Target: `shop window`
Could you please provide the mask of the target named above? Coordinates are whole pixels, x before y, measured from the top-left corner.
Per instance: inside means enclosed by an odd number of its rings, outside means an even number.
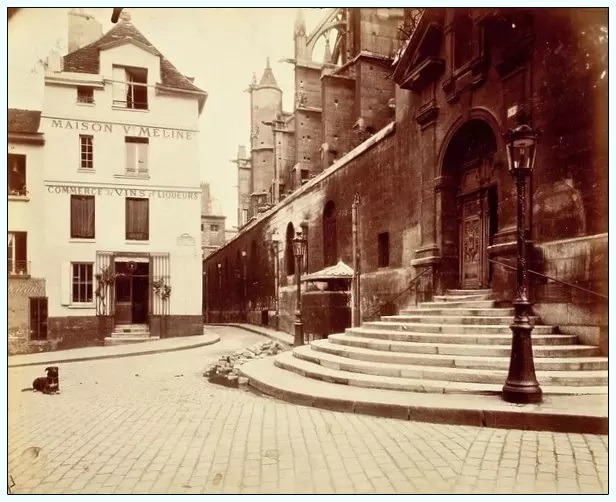
[[[80,165],[81,169],[93,169],[93,136],[89,135],[80,135]]]
[[[94,92],[93,88],[85,87],[77,87],[77,103],[84,104],[94,104]]]
[[[89,196],[71,195],[71,238],[84,238],[91,239],[95,238],[95,196]]]
[[[126,215],[125,219],[126,229],[126,240],[136,240],[145,241],[149,240],[149,199],[141,198],[126,198]]]
[[[113,106],[118,107],[132,109],[141,109],[148,110],[147,68],[130,68],[114,66],[112,71],[113,73]]]
[[[389,267],[389,232],[378,234],[378,268]]]
[[[27,232],[8,232],[8,246],[7,250],[8,266],[8,275],[23,275],[28,273],[27,246]]]
[[[93,299],[93,263],[72,263],[72,303],[92,303]]]
[[[24,196],[27,195],[26,184],[26,155],[12,154],[8,154],[8,195]]]
[[[125,137],[126,151],[126,160],[127,158],[126,171],[127,175],[148,175],[148,153],[149,139],[142,137]]]

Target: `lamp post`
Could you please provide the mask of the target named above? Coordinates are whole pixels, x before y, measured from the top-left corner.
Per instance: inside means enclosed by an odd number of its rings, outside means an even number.
[[[304,344],[301,298],[301,270],[303,258],[305,251],[305,246],[306,242],[301,232],[299,229],[293,240],[293,250],[295,258],[295,270],[297,289],[297,304],[296,317],[294,325],[295,331],[294,342],[294,346],[299,346]]]
[[[531,334],[533,328],[530,317],[531,313],[531,303],[529,299],[529,286],[527,266],[527,250],[525,229],[526,215],[526,186],[527,176],[531,175],[535,162],[538,133],[526,124],[522,124],[505,134],[509,169],[516,182],[517,194],[517,270],[516,297],[513,302],[514,308],[514,318],[513,323],[510,327],[513,332],[508,376],[502,391],[502,398],[506,401],[516,403],[539,403],[542,399],[542,392],[536,378],[533,357]]]
[[[247,252],[244,250],[241,251],[242,263],[242,303],[244,322],[248,322],[248,309],[247,286]],[[251,275],[255,272],[251,270]]]
[[[274,258],[274,296],[275,316],[276,314],[275,323],[275,327],[277,331],[279,328],[279,268],[279,244],[281,239],[279,234],[275,229],[271,237],[272,250]]]

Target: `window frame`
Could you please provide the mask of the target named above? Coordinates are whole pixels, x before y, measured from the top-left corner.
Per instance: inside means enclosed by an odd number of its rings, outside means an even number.
[[[149,144],[149,138],[134,136],[125,136],[125,146],[126,160],[125,175],[130,176],[145,177],[149,176],[148,156]],[[134,169],[130,169],[131,163],[134,167]],[[144,167],[140,168],[140,164],[144,164]],[[131,154],[134,158],[131,159]]]
[[[210,232],[219,232],[220,230],[220,225],[218,224],[210,224]]]
[[[27,238],[28,232],[20,231],[8,231],[7,255],[8,275],[12,276],[17,275],[29,275]],[[25,256],[25,260],[19,259],[19,256]],[[23,252],[20,252],[20,246],[23,246]]]
[[[82,170],[92,171],[94,169],[93,156],[93,135],[85,135],[79,134],[80,154],[80,160],[79,169]]]
[[[91,240],[95,239],[96,233],[96,201],[94,195],[81,195],[71,194],[69,201],[70,201],[70,235],[71,239],[86,239]],[[91,235],[76,235],[79,233],[75,227],[74,219],[76,216],[73,212],[74,207],[73,204],[73,200],[91,201],[92,205],[92,231]]]
[[[377,237],[378,248],[377,257],[377,268],[389,268],[391,260],[390,251],[390,245],[389,232],[380,232]]]
[[[147,242],[150,238],[150,203],[149,205],[150,200],[147,198],[129,197],[125,197],[125,239],[128,241]],[[134,236],[141,233],[133,230],[129,232],[129,222],[132,221],[129,217],[129,207],[132,207],[130,202],[137,201],[145,202],[147,209],[147,229],[145,237],[136,237]]]
[[[453,22],[452,31],[452,67],[454,75],[459,75],[466,70],[473,60],[474,54],[474,48],[475,24],[470,12],[470,9],[466,8],[456,12]],[[461,39],[465,40],[468,45],[465,49],[468,49],[468,57],[463,61],[458,61],[458,52]],[[461,33],[463,28],[469,31],[466,33]]]
[[[71,262],[71,305],[91,305],[94,301],[94,279],[93,275],[94,267],[94,263],[92,262],[76,261],[78,262]],[[75,267],[89,267],[89,278],[87,272],[88,268],[85,268],[84,279],[82,280],[81,268],[78,268],[77,279],[77,284],[75,281]],[[80,286],[85,286],[85,298],[81,299],[81,291]],[[75,299],[75,285],[78,289],[77,299]],[[88,291],[88,285],[90,286]]]
[[[87,105],[91,105],[95,104],[94,97],[94,89],[91,87],[81,86],[77,86],[77,95],[76,102],[81,105],[85,104]],[[80,94],[86,92],[86,97],[84,100]]]
[[[7,191],[9,196],[18,196],[23,197],[28,195],[27,186],[27,155],[23,154],[9,153],[7,158],[8,168]],[[17,172],[16,176],[21,176],[22,186],[21,188],[11,187],[11,174],[17,167]]]
[[[112,97],[112,106],[118,108],[149,111],[148,74],[148,69],[140,67],[113,65],[113,85],[116,87]],[[136,99],[145,98],[145,101],[136,102]],[[113,99],[121,96],[123,99]],[[138,87],[140,90],[135,92]]]

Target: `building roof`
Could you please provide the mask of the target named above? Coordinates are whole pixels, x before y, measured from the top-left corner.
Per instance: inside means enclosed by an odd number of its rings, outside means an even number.
[[[266,67],[263,74],[259,84],[260,87],[273,87],[278,88],[277,82],[275,78],[272,70],[270,66],[270,59],[268,56],[267,60]]]
[[[39,111],[16,109],[8,108],[8,133],[33,134],[38,133],[39,126],[40,124],[41,112]]]
[[[63,70],[69,72],[98,74],[100,70],[100,48],[105,45],[131,39],[149,48],[160,57],[160,82],[163,86],[174,89],[202,93],[207,97],[207,93],[193,84],[190,79],[179,72],[170,61],[165,58],[129,20],[123,19],[99,39],[83,47],[64,56],[64,63]]]

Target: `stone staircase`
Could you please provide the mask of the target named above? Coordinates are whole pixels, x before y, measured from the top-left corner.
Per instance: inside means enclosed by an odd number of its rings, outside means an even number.
[[[509,327],[513,321],[513,308],[496,308],[491,290],[449,290],[445,296],[435,296],[434,301],[421,303],[416,307],[404,309],[399,315],[381,317],[380,321],[364,322],[361,327],[349,328],[342,334],[335,334],[276,356],[274,363],[277,367],[309,378],[352,386],[415,392],[448,393],[500,394],[507,377],[512,333]],[[608,358],[599,356],[599,348],[580,344],[577,336],[559,333],[556,327],[541,324],[535,316],[532,337],[536,375],[545,395],[607,394],[608,374]]]
[[[104,340],[104,346],[110,346],[134,343],[144,342],[159,339],[159,336],[150,336],[149,328],[147,324],[129,324],[127,325],[119,325],[115,327],[110,337],[106,337]]]

